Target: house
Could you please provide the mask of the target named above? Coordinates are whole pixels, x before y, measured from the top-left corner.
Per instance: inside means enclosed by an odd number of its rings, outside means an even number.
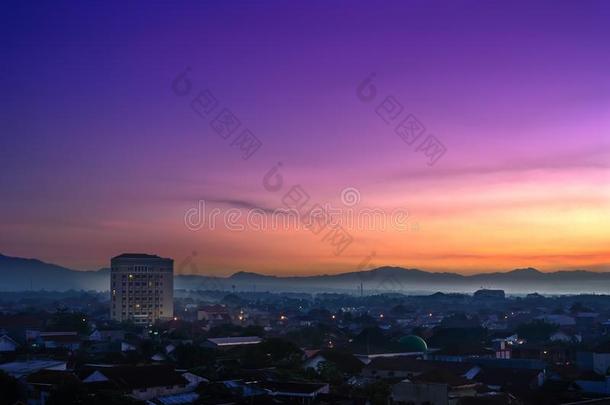
[[[207,383],[210,381],[209,380],[193,372],[189,372],[179,371],[181,372],[183,377],[188,381],[188,387],[192,389],[194,389],[202,383]]]
[[[593,394],[606,394],[610,393],[610,377],[601,375],[596,373],[592,371],[585,371],[580,374],[574,381],[580,390],[586,393]]]
[[[214,348],[231,348],[239,346],[257,344],[263,340],[259,337],[255,336],[247,336],[245,337],[231,337],[209,338],[204,344],[204,346]]]
[[[197,320],[205,320],[209,322],[227,322],[227,323],[231,321],[230,313],[227,307],[222,305],[207,305],[200,308],[197,312]]]
[[[610,370],[610,341],[599,344],[591,351],[578,352],[576,356],[578,367],[583,370],[592,371],[601,375],[606,375]]]
[[[60,348],[70,350],[78,350],[81,345],[81,340],[77,332],[41,332],[39,335],[39,340],[45,348],[50,349],[58,349]]]
[[[227,380],[222,382],[222,384],[225,389],[233,395],[240,397],[252,398],[257,397],[262,397],[267,396],[268,392],[257,384],[250,381],[236,380]]]
[[[430,370],[417,376],[394,385],[391,390],[391,398],[393,404],[427,404],[444,405],[455,404],[458,398],[469,397],[476,396],[478,383],[456,374],[446,369],[440,368]]]
[[[568,333],[562,331],[558,331],[549,336],[549,340],[553,342],[575,343],[581,342],[583,338],[579,335],[568,334]]]
[[[17,342],[7,335],[3,335],[1,336],[0,337],[0,353],[15,352],[19,346]]]
[[[516,359],[538,359],[554,363],[565,363],[573,360],[574,354],[573,349],[559,343],[554,342],[549,344],[527,343],[520,345],[512,345],[511,358]]]
[[[579,312],[575,314],[575,320],[577,325],[584,327],[593,326],[599,317],[599,313],[593,312]]]
[[[309,352],[309,355],[304,362],[303,367],[306,369],[310,368],[317,371],[321,364],[326,362],[334,364],[342,373],[355,374],[360,372],[364,365],[365,364],[355,356],[349,353],[331,349],[329,350],[325,350]]]
[[[448,362],[457,361],[463,361],[474,358],[495,358],[497,355],[495,351],[475,343],[469,343],[467,344],[457,344],[445,347],[441,349],[429,352],[426,357],[428,359]]]
[[[355,354],[354,356],[360,361],[364,364],[369,364],[373,359],[378,358],[406,357],[421,358],[424,353],[419,351],[417,352],[389,352],[370,354]]]
[[[545,382],[545,371],[541,369],[535,369],[513,368],[499,367],[481,366],[480,372],[475,376],[475,380],[484,384],[489,388],[495,391],[518,393],[530,392],[535,389],[539,388]]]
[[[317,396],[321,394],[329,394],[329,384],[321,383],[282,382],[269,381],[259,384],[259,386],[266,390],[268,394],[274,397],[278,397],[289,400],[293,403],[298,403],[307,404],[312,403]]]
[[[136,351],[137,349],[136,345],[132,343],[124,341],[122,342],[121,343],[121,352],[123,352]]]
[[[121,330],[111,330],[95,329],[89,336],[89,340],[98,342],[105,341],[111,342],[120,341],[125,339],[125,331]]]
[[[170,365],[143,365],[139,366],[123,365],[86,365],[80,373],[83,382],[93,389],[113,390],[130,396],[138,400],[150,400],[158,397],[183,393],[190,391],[189,381],[185,378]]]
[[[73,372],[64,370],[55,370],[43,369],[28,375],[26,378],[28,405],[45,405],[52,390],[58,386],[64,384],[78,384],[80,381],[76,375]]]
[[[31,360],[29,361],[23,361],[6,363],[0,364],[0,370],[1,370],[15,378],[19,379],[40,370],[66,370],[66,362],[62,361],[48,360]]]
[[[362,369],[361,376],[369,378],[379,379],[406,378],[410,379],[426,372],[437,369],[443,369],[448,370],[459,376],[467,376],[470,378],[476,374],[479,368],[478,366],[464,362],[447,362],[424,360],[420,360],[407,356],[401,356],[399,357],[383,357],[375,358],[367,365]]]
[[[199,399],[199,394],[195,392],[188,392],[186,393],[176,394],[164,396],[159,397],[149,402],[149,404],[160,405],[182,405],[191,404],[195,402]]]
[[[546,315],[539,316],[534,319],[542,320],[547,323],[550,323],[558,325],[561,327],[572,326],[576,325],[576,319],[572,316],[561,314],[548,314]]]

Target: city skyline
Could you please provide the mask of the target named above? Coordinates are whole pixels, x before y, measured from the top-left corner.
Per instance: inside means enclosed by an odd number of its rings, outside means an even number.
[[[495,4],[389,4],[383,8],[352,4],[344,11],[316,1],[306,7],[281,3],[179,7],[152,4],[147,7],[12,4],[1,14],[3,89],[0,185],[5,192],[0,202],[0,254],[35,258],[82,271],[108,267],[108,258],[123,252],[149,252],[176,259],[176,274],[182,273],[179,264],[191,256],[200,274],[225,276],[242,270],[275,275],[331,274],[358,270],[368,257],[368,264],[470,274],[533,267],[546,271],[581,269],[606,272],[610,267],[610,168],[610,54],[608,50],[610,4],[592,1]],[[285,206],[286,193],[298,184],[308,194],[307,209],[316,203],[360,213],[364,209],[381,209],[389,222],[395,212],[407,212],[405,229],[345,227],[353,241],[339,253],[331,247],[325,231],[267,229],[188,226],[188,217],[203,201],[207,210],[242,213],[259,209],[266,216]],[[223,133],[213,121],[227,108],[241,122],[234,134]],[[421,143],[431,134],[446,150],[437,160],[430,159]],[[410,116],[422,127],[418,140],[396,128]],[[242,149],[245,128],[261,143],[251,156]],[[265,177],[276,167],[284,185],[278,192],[266,186]],[[217,100],[213,111],[203,112],[201,91]],[[362,95],[374,87],[372,100]]]

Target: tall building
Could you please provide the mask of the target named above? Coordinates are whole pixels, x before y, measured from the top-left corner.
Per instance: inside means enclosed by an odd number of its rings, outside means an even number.
[[[138,324],[150,324],[159,319],[168,319],[173,317],[173,259],[164,258],[154,255],[135,253],[125,253],[111,259],[111,319],[119,321],[130,320]]]

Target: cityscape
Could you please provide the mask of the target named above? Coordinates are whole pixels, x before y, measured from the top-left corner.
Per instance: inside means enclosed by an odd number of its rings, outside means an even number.
[[[0,197],[0,405],[253,405],[257,404],[348,405],[610,405],[610,2],[600,0],[336,2],[262,1],[100,2],[8,2],[0,7],[1,56]]]

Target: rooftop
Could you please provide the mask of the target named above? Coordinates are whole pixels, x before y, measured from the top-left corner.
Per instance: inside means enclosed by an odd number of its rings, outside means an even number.
[[[210,338],[207,340],[218,346],[238,345],[251,344],[258,344],[263,340],[259,337],[255,336],[247,336],[245,337],[230,337]]]
[[[185,385],[189,383],[180,373],[176,372],[173,366],[167,365],[142,365],[138,366],[126,365],[86,365],[83,370],[83,377],[91,376],[95,371],[99,372],[118,387],[122,388],[135,389],[164,386],[177,385]]]
[[[119,255],[112,258],[112,260],[117,259],[162,259],[160,256],[141,253],[124,253]]]
[[[0,369],[14,377],[18,378],[40,370],[47,370],[51,369],[56,370],[65,370],[66,366],[66,362],[62,361],[48,360],[30,360],[32,361],[15,362],[5,363],[0,365]]]
[[[445,362],[426,360],[420,360],[405,356],[398,356],[396,357],[381,357],[375,358],[364,368],[368,369],[372,369],[394,371],[404,371],[414,373],[421,373],[441,368],[449,370],[459,375],[463,375],[473,368],[472,364],[464,362]]]

